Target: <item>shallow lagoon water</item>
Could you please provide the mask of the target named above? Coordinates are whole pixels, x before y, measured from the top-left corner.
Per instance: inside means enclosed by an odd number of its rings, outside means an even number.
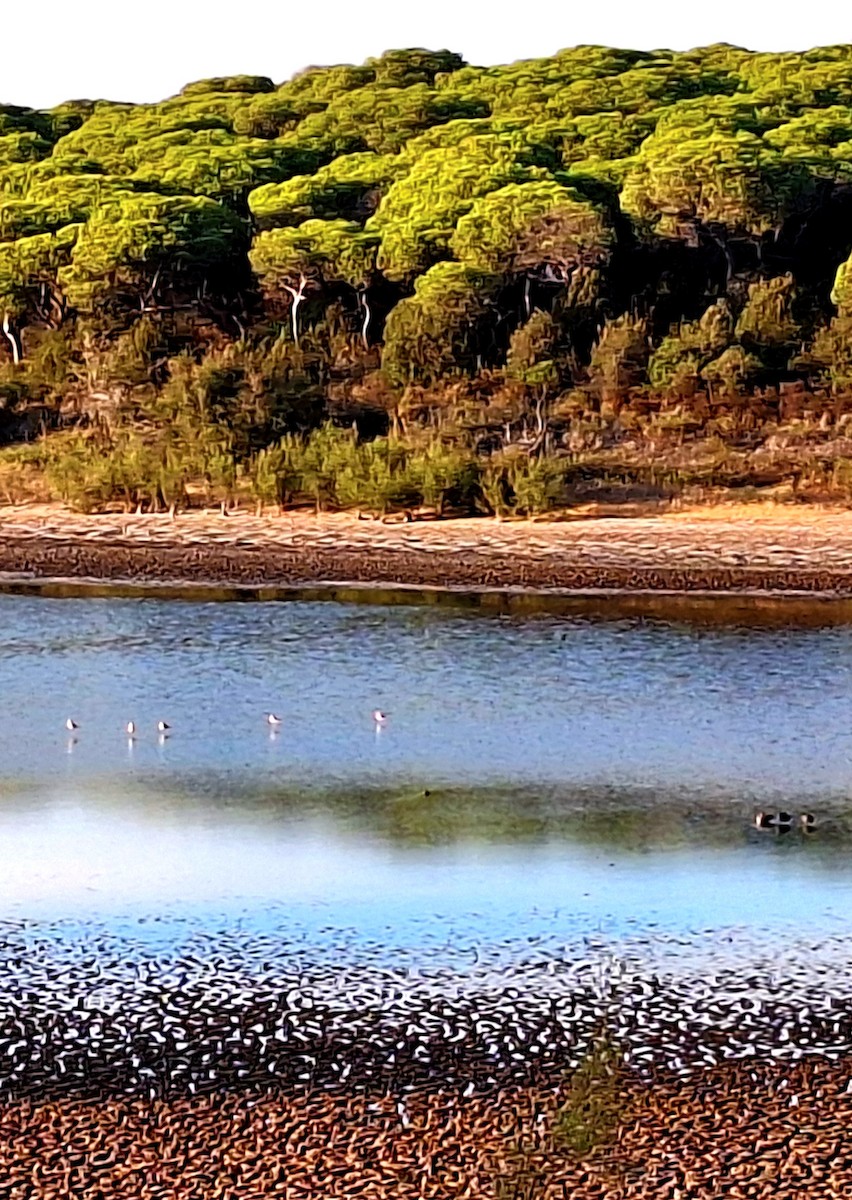
[[[550,616],[486,616],[443,609],[306,603],[226,604],[134,599],[64,600],[0,597],[0,685],[5,702],[0,739],[0,916],[47,919],[94,916],[113,925],[155,913],[161,931],[182,917],[280,928],[283,920],[319,939],[325,928],[346,928],[357,939],[413,946],[426,930],[444,929],[448,942],[604,932],[615,936],[660,928],[687,933],[708,928],[844,931],[852,893],[852,856],[847,835],[852,754],[852,629],[705,628],[659,622]],[[823,825],[813,838],[763,836],[749,827],[759,806],[813,809]],[[285,718],[280,734],[271,737],[263,719],[269,709]],[[369,714],[378,705],[390,713],[389,725],[377,732]],[[81,724],[74,740],[62,728],[68,714]],[[166,741],[155,734],[160,717],[174,727]],[[140,733],[131,744],[122,729],[132,717]]]

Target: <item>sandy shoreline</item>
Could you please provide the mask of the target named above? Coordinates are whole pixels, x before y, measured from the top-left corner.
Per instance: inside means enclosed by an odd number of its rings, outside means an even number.
[[[327,583],[430,588],[648,592],[781,593],[852,595],[852,511],[765,506],[736,506],[637,516],[585,516],[559,522],[501,522],[485,519],[385,523],[348,514],[293,514],[258,516],[244,511],[228,513],[195,511],[176,515],[77,514],[51,504],[0,508],[0,574],[8,580],[58,579],[171,584],[184,583],[283,587]]]

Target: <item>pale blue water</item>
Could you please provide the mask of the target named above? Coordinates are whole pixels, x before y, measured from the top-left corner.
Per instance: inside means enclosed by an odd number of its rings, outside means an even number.
[[[317,936],[323,927],[350,928],[358,938],[414,943],[427,930],[489,939],[652,926],[688,930],[735,925],[843,928],[852,898],[852,854],[844,840],[852,769],[852,629],[710,630],[635,621],[488,617],[427,608],[351,607],[329,603],[205,604],[143,600],[52,600],[0,596],[0,916],[131,918],[138,913],[247,921],[255,928],[286,923]],[[749,830],[753,809],[784,804],[816,810],[824,826],[812,839],[763,837]],[[281,733],[271,738],[263,716],[270,709],[284,717]],[[375,706],[390,712],[388,726],[376,733],[370,714]],[[154,728],[159,717],[173,725],[172,736],[159,742]],[[81,725],[73,742],[62,727],[69,714]],[[132,745],[122,731],[131,717],[140,729]]]

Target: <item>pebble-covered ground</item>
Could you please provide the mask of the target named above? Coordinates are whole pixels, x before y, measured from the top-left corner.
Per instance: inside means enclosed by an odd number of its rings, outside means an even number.
[[[141,1200],[286,1197],[290,1200],[351,1197],[509,1200],[708,1200],[719,1197],[802,1200],[840,1200],[852,1194],[852,1152],[848,1132],[852,1106],[848,1085],[851,1064],[812,1061],[787,1067],[763,1064],[718,1068],[688,1080],[660,1080],[652,1087],[630,1079],[622,1086],[622,1122],[612,1140],[588,1155],[573,1153],[560,1138],[557,1114],[562,1095],[550,1089],[511,1086],[486,1096],[465,1098],[455,1092],[431,1091],[410,1098],[403,1111],[393,1097],[276,1094],[250,1100],[235,1093],[157,1101],[120,1098],[101,1103],[27,1101],[0,1107],[0,1189],[9,1200],[63,1200],[67,1198]]]
[[[354,1197],[661,1197],[846,1197],[852,1194],[852,1154],[845,1135],[852,1102],[852,981],[847,968],[852,941],[842,934],[815,939],[734,929],[685,937],[663,933],[616,942],[582,936],[568,945],[542,939],[394,954],[329,936],[320,954],[275,932],[187,927],[179,940],[163,941],[94,927],[72,938],[61,926],[4,921],[0,936],[0,1195],[12,1197]],[[574,1142],[578,1119],[592,1142]]]

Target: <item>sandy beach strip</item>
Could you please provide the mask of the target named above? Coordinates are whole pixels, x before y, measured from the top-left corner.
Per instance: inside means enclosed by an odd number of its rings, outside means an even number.
[[[852,595],[852,511],[765,505],[729,506],[638,516],[579,514],[567,520],[507,522],[485,519],[383,521],[346,514],[290,513],[260,516],[244,511],[192,511],[177,514],[77,514],[53,504],[0,508],[0,575],[6,579],[58,579],[171,584],[207,584],[286,587],[329,582],[430,588],[648,592],[785,593]]]

